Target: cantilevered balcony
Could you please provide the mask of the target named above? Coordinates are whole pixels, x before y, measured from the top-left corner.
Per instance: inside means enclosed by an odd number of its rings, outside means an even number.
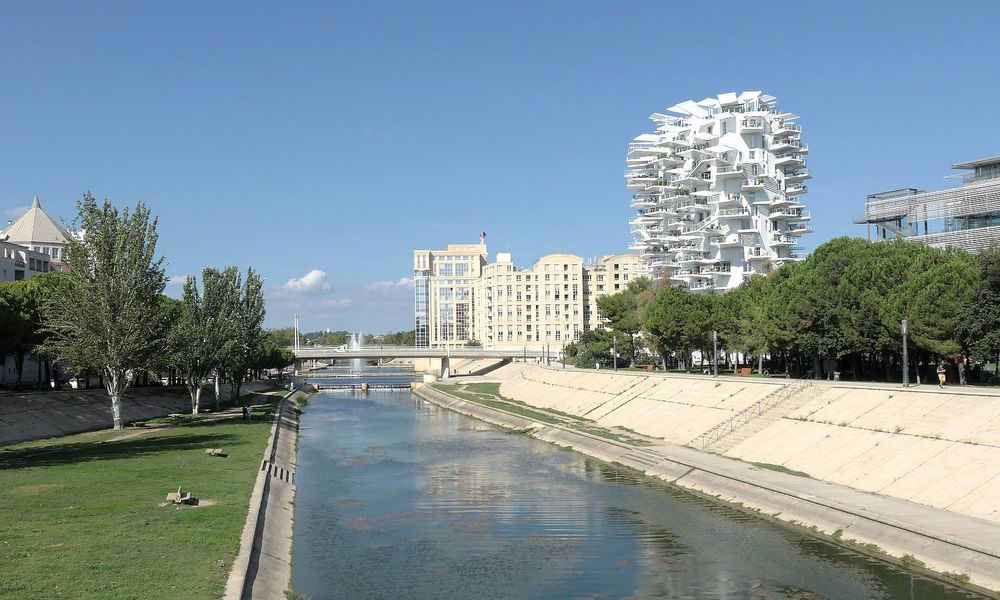
[[[631,202],[631,207],[636,208],[647,208],[655,206],[659,203],[659,199],[646,195],[641,196],[637,195],[638,196],[634,196]]]
[[[796,152],[780,156],[775,158],[774,166],[800,166],[804,165],[804,156],[800,153]]]
[[[751,191],[763,189],[767,178],[760,176],[754,177],[749,177],[743,181],[741,190],[745,191]]]
[[[786,170],[784,180],[786,184],[793,183],[797,183],[811,178],[811,175],[807,171],[803,170],[798,170],[789,172]]]
[[[800,133],[801,131],[800,127],[793,123],[779,121],[773,126],[772,135],[776,137]]]
[[[808,192],[807,186],[803,184],[793,184],[791,185],[786,185],[785,192],[786,195],[791,196],[804,194]]]
[[[737,177],[744,177],[743,169],[741,165],[735,166],[725,166],[717,168],[715,174],[717,180],[727,179]]]
[[[795,236],[813,233],[814,231],[813,227],[803,224],[791,224],[785,231],[786,235]]]
[[[765,125],[765,119],[762,117],[746,117],[740,120],[740,133],[759,133],[763,132]]]
[[[735,207],[740,206],[742,202],[742,198],[740,194],[725,193],[721,193],[709,199],[709,204],[721,208]]]
[[[709,240],[709,243],[714,246],[718,246],[720,248],[730,248],[741,247],[745,244],[739,234],[731,234],[729,235],[720,237]]]
[[[721,219],[743,218],[750,215],[749,209],[745,208],[733,208],[731,209],[725,209],[718,211],[717,216]]]
[[[710,280],[700,280],[696,281],[692,281],[689,285],[688,288],[693,291],[709,291],[714,290],[716,286],[714,282]]]
[[[798,150],[801,146],[800,140],[792,136],[783,137],[774,139],[769,148],[770,151],[776,153],[793,150]]]
[[[772,220],[779,220],[783,219],[792,220],[808,220],[811,218],[808,212],[804,211],[800,208],[792,208],[787,207],[783,208],[778,208],[770,212],[768,218]]]

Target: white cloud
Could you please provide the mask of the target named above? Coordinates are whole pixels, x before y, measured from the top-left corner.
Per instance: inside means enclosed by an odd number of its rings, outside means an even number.
[[[13,220],[18,218],[29,210],[29,206],[25,205],[6,209],[3,212],[5,218]]]
[[[330,284],[327,281],[327,274],[323,271],[318,269],[314,269],[300,278],[295,278],[291,279],[282,286],[285,291],[293,292],[306,293],[321,290],[326,290],[330,288]]]
[[[183,293],[183,286],[188,275],[176,275],[168,277],[166,284],[166,288],[164,293],[168,296],[175,298],[180,298]]]
[[[403,277],[396,282],[387,280],[373,282],[367,285],[367,289],[387,289],[395,287],[412,287],[413,281],[411,278]]]
[[[333,310],[350,307],[353,302],[351,298],[341,298],[339,299],[326,299],[317,303],[316,306],[322,309],[331,309]]]
[[[302,327],[307,331],[325,328],[363,331],[380,333],[412,328],[413,310],[413,280],[407,277],[392,280],[340,282],[335,289],[327,283],[326,274],[321,271],[314,271],[299,279],[293,279],[286,284],[265,288],[268,309],[266,327],[283,327],[291,324],[293,314],[300,314]]]

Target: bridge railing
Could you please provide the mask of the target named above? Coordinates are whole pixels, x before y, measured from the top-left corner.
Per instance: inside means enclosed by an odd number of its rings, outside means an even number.
[[[382,347],[368,347],[352,350],[344,350],[337,348],[300,347],[296,353],[295,348],[290,348],[298,358],[400,358],[404,357],[425,358],[447,358],[451,357],[460,358],[514,358],[518,357],[531,358],[541,358],[549,355],[555,361],[556,353],[548,354],[544,351],[523,349],[461,348],[432,348],[394,347],[384,346]]]

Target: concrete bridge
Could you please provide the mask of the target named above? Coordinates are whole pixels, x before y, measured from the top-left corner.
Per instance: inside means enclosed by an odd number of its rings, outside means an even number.
[[[414,369],[425,374],[425,380],[433,380],[450,377],[450,361],[454,359],[493,360],[511,361],[518,358],[525,361],[532,360],[546,363],[561,359],[561,354],[546,351],[511,348],[506,349],[465,347],[445,348],[419,348],[408,346],[371,346],[358,349],[344,349],[332,347],[312,347],[288,348],[295,353],[298,365],[307,360],[318,362],[355,359],[374,360],[405,359],[413,363]]]

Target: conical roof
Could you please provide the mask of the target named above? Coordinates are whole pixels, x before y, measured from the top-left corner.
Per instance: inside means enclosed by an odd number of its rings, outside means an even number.
[[[70,234],[65,228],[56,222],[41,208],[39,200],[36,194],[29,210],[8,227],[4,232],[8,241],[23,245],[28,243],[39,244],[66,244]]]

